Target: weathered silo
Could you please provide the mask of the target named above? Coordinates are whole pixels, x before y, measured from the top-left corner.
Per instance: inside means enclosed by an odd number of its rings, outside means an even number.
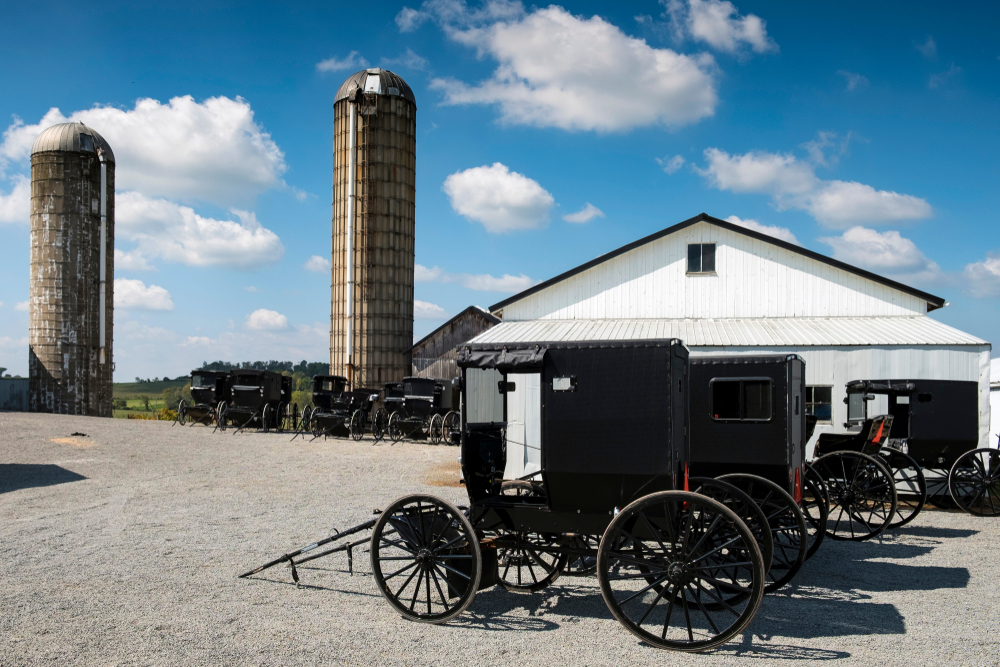
[[[375,67],[350,76],[338,90],[334,104],[334,135],[331,333],[330,352],[331,373],[347,376],[355,387],[374,386],[401,379],[410,373],[413,320],[415,197],[416,103],[411,89],[398,75]]]
[[[112,417],[112,354],[115,160],[111,148],[100,134],[81,123],[66,123],[46,128],[34,142],[31,155],[31,197],[29,339],[29,411]]]

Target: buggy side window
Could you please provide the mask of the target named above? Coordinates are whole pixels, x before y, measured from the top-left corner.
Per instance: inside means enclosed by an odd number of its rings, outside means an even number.
[[[712,397],[712,419],[722,421],[769,421],[772,416],[772,383],[769,379],[755,378],[743,379],[714,379],[710,382]]]
[[[848,392],[848,422],[863,422],[867,417],[867,406],[864,397],[864,391]]]
[[[502,374],[494,369],[484,369],[470,368],[465,370],[466,386],[466,423],[491,423],[504,421],[504,397],[498,390],[498,383],[504,379]]]

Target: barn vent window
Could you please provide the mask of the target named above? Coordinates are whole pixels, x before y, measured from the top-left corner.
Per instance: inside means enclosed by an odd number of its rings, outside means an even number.
[[[716,244],[712,243],[688,244],[688,259],[687,274],[714,274],[716,270],[715,256],[716,252]]]
[[[828,386],[806,386],[806,415],[815,417],[819,421],[832,421],[832,387]]]
[[[86,152],[95,152],[93,137],[90,135],[84,134],[80,134],[80,150]]]
[[[714,379],[710,382],[712,397],[712,419],[722,421],[769,421],[772,416],[772,382],[765,378],[742,378],[738,379]]]

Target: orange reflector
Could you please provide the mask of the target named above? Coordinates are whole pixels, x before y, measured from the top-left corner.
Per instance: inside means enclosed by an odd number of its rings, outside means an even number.
[[[793,497],[796,503],[801,505],[802,497],[801,479],[800,472],[801,468],[796,468],[795,470],[793,492]]]
[[[689,483],[688,464],[689,463],[685,462],[684,467],[684,491],[689,491]]]

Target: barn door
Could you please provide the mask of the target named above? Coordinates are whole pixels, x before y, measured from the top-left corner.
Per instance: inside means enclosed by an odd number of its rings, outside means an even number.
[[[515,479],[540,470],[541,420],[541,377],[540,373],[516,374],[507,374],[508,387],[513,382],[514,390],[506,392],[507,440],[507,462],[504,474],[504,479]]]

